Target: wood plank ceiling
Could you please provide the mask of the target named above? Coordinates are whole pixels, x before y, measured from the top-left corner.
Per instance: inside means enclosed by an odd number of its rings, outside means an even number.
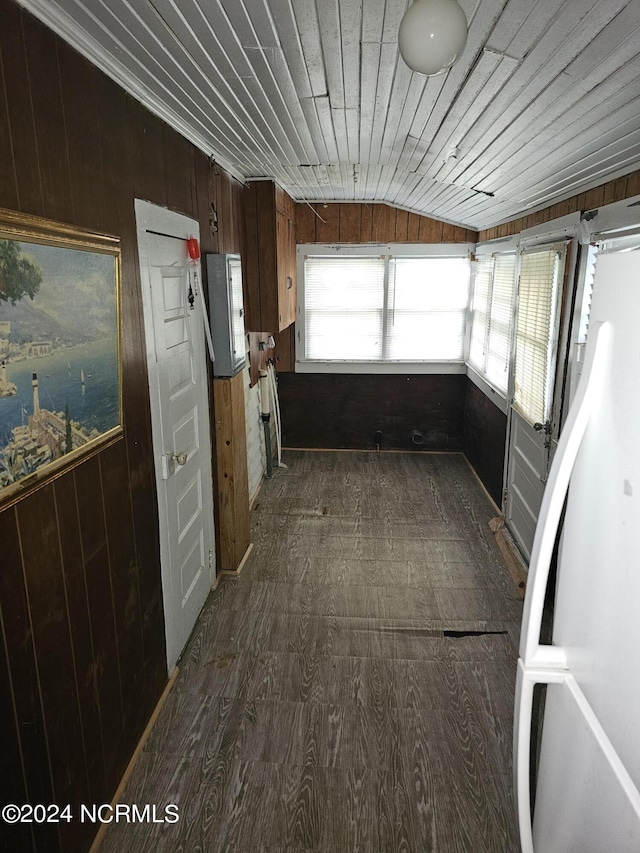
[[[19,0],[25,6],[154,111],[240,179],[271,176],[298,201],[376,200],[473,228],[486,228],[575,194],[640,167],[640,0],[460,0],[469,21],[469,38],[463,56],[446,75],[428,78],[410,71],[398,54],[397,31],[410,0]],[[457,159],[446,159],[453,146],[458,150]]]

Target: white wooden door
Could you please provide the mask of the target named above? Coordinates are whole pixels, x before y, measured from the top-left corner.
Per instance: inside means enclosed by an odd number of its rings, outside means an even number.
[[[550,462],[550,451],[551,439],[546,430],[546,422],[541,431],[535,430],[532,424],[513,407],[510,413],[510,434],[505,507],[505,520],[524,557],[529,560]]]
[[[168,672],[172,671],[186,643],[214,580],[214,534],[210,432],[202,305],[197,290],[199,279],[194,277],[194,266],[189,264],[185,239],[199,234],[196,221],[144,202],[136,201],[139,246],[159,514],[163,593],[166,630]]]

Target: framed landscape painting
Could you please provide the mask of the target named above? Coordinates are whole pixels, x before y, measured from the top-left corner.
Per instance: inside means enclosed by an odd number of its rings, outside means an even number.
[[[122,433],[121,416],[120,317],[120,248],[118,239],[85,232],[57,224],[0,210],[0,505],[75,462]]]

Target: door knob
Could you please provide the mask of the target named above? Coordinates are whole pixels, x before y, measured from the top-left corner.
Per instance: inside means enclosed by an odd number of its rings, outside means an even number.
[[[182,452],[177,454],[173,454],[174,459],[178,465],[183,466],[187,461],[188,457],[186,452]]]
[[[552,430],[552,426],[550,421],[546,421],[548,422],[542,423],[538,422],[533,425],[534,430],[538,432],[543,431],[546,435],[550,435]]]

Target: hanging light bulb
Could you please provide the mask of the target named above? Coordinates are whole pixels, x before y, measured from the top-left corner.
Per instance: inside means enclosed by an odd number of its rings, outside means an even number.
[[[398,39],[401,56],[407,65],[413,70],[428,76],[439,74],[449,69],[459,57],[465,47],[467,38],[467,21],[464,11],[456,0],[416,0],[405,13],[400,25]]]

